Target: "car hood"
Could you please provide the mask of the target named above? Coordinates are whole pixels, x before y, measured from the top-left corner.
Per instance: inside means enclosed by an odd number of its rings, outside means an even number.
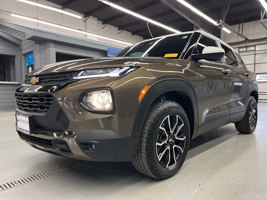
[[[33,72],[29,75],[39,75],[44,74],[59,73],[64,72],[77,71],[89,69],[106,68],[111,67],[132,66],[143,66],[149,64],[177,64],[177,60],[160,58],[125,58],[119,58],[113,57],[111,58],[94,58],[78,60],[69,61],[52,64],[45,66],[44,67]]]

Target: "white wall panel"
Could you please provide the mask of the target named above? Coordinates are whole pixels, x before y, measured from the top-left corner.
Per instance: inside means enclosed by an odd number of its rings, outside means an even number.
[[[256,63],[266,63],[266,66],[267,64],[267,53],[262,53],[260,54],[256,54]],[[267,66],[266,67],[266,72],[267,70]]]
[[[256,48],[257,51],[266,50],[267,52],[267,44],[262,44],[264,45],[257,45]],[[266,29],[266,31],[267,31],[267,30]]]
[[[242,55],[242,58],[246,65],[247,64],[254,64],[254,55]]]
[[[265,64],[257,64],[255,65],[256,71],[256,73],[267,73],[267,64],[263,63]]]
[[[254,64],[246,64],[247,69],[252,72],[254,72]]]
[[[258,87],[260,92],[263,93],[267,93],[267,83],[258,83]]]

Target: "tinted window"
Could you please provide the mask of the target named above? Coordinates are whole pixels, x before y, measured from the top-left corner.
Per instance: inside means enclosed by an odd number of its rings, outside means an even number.
[[[225,52],[225,58],[226,64],[231,65],[237,66],[238,64],[237,60],[234,54],[231,49],[230,49],[227,47],[223,45],[221,45]]]
[[[122,56],[126,57],[142,57],[143,54],[157,41],[155,40],[151,40],[149,41],[143,42],[131,48],[127,53]]]
[[[121,57],[127,53],[127,51],[129,51],[131,47],[127,47],[123,49],[114,56],[117,57]]]

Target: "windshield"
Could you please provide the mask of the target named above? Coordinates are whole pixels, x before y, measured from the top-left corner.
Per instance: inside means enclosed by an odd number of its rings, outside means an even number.
[[[132,46],[128,47],[124,49],[115,56],[117,57],[160,57],[175,58],[179,58],[179,57],[183,51],[189,39],[190,39],[191,33],[189,34],[177,35],[158,38],[150,40],[145,41]]]

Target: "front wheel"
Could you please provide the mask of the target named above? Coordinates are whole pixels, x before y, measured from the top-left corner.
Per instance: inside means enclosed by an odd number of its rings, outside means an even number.
[[[172,176],[179,170],[183,163],[186,157],[188,150],[190,138],[190,128],[187,116],[183,108],[177,103],[169,101],[164,101],[157,104],[153,106],[149,115],[146,121],[142,132],[142,136],[141,143],[133,160],[131,161],[136,169],[143,174],[151,177],[157,179],[164,179],[168,178]]]
[[[252,96],[249,99],[249,100],[247,108],[245,115],[241,121],[235,123],[235,126],[238,132],[245,134],[249,134],[253,133],[256,128],[257,122],[258,112],[257,107],[257,103],[256,99]]]

